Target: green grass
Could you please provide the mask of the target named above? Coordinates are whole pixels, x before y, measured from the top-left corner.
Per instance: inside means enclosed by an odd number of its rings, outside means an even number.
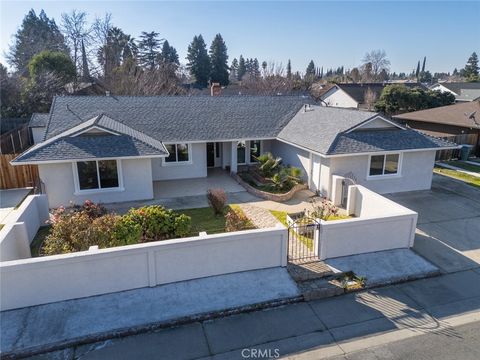
[[[480,177],[476,177],[472,175],[467,174],[454,170],[437,167],[435,167],[433,171],[438,174],[444,175],[450,177],[451,177],[464,182],[474,187],[479,188],[480,188]]]
[[[460,168],[471,172],[480,173],[480,163],[478,166],[469,164],[461,161],[447,161],[446,164]]]
[[[31,244],[30,245],[31,253],[32,257],[36,257],[40,256],[40,250],[46,237],[50,232],[51,228],[51,226],[42,226],[44,227],[40,227]]]
[[[5,226],[2,224],[0,224],[0,230]]]

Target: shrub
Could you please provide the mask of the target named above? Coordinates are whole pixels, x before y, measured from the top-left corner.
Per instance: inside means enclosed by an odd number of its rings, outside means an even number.
[[[271,179],[274,186],[277,190],[288,191],[297,184],[301,183],[301,175],[302,173],[300,169],[295,167],[282,167],[279,172],[274,175]]]
[[[104,206],[100,204],[96,204],[89,200],[87,200],[81,205],[76,205],[72,204],[71,206],[66,208],[62,206],[54,210],[49,222],[53,225],[54,224],[65,216],[80,212],[84,213],[91,219],[97,218],[107,214],[107,210]]]
[[[185,236],[190,232],[191,224],[191,218],[183,214],[177,214],[172,210],[168,210],[158,205],[148,206],[136,209],[132,209],[124,216],[125,220],[139,225],[141,230],[141,241],[143,242],[163,240],[171,238]]]
[[[313,198],[311,201],[313,209],[313,211],[309,214],[310,216],[318,219],[327,220],[332,216],[334,216],[338,214],[338,208],[324,197],[319,201],[318,199]]]
[[[280,170],[282,159],[279,157],[274,157],[271,153],[267,152],[255,158],[258,162],[259,163],[259,167],[258,168],[261,175],[266,178],[270,178],[271,177]]]
[[[216,215],[220,215],[224,213],[225,205],[226,207],[227,198],[226,194],[224,190],[220,188],[216,189],[208,189],[207,194],[208,201],[210,206],[213,210],[215,214]]]
[[[239,231],[249,229],[254,229],[255,227],[251,222],[249,218],[245,215],[241,209],[237,209],[230,207],[229,210],[225,216],[225,231],[230,232]]]

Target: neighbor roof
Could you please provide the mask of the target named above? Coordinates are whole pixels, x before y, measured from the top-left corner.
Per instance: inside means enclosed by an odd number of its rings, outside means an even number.
[[[460,95],[456,95],[455,98],[456,101],[472,101],[480,99],[480,88],[478,89],[461,89],[460,91]]]
[[[393,125],[387,128],[375,129],[368,128],[362,129],[360,125],[381,116],[379,113],[331,107],[311,106],[309,111],[298,113],[278,135],[278,139],[298,145],[309,150],[327,155],[335,155],[351,153],[362,153],[366,152],[437,148],[455,146],[452,143],[428,136],[413,130],[404,128],[399,125]]]
[[[460,96],[460,94],[462,89],[480,89],[480,82],[452,82],[450,83],[446,82],[444,83],[438,83],[438,85],[441,85]]]
[[[384,88],[389,85],[393,85],[394,84],[386,83],[339,83],[335,85],[344,91],[358,103],[362,104],[365,103],[365,94],[368,89],[373,92],[377,98],[379,98]],[[401,85],[411,88],[419,87],[424,88],[423,84],[417,83],[402,83]]]
[[[49,116],[49,113],[33,113],[29,122],[29,127],[45,127],[47,124]]]
[[[472,119],[469,119],[469,115],[476,112],[477,122],[480,122],[480,101],[477,100],[469,102],[465,102],[439,107],[402,114],[394,116],[394,119],[426,122],[433,123],[450,125],[469,128],[469,129],[477,127],[476,126]]]

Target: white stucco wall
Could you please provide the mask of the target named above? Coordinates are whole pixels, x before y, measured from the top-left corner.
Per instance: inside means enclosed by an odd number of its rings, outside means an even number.
[[[68,206],[71,201],[77,204],[83,203],[86,200],[103,203],[109,203],[127,201],[153,199],[152,168],[152,160],[148,158],[146,159],[137,159],[121,160],[124,191],[115,190],[84,194],[75,194],[74,178],[72,166],[72,163],[66,163],[44,164],[38,166],[40,178],[44,182],[50,208],[55,208],[62,205]]]
[[[32,135],[34,143],[35,144],[42,142],[45,132],[45,127],[33,127],[31,128],[30,128],[32,132]]]
[[[162,164],[162,159],[158,158],[152,159],[152,175],[154,181],[191,178],[207,177],[206,143],[194,143],[190,144],[191,148],[192,162],[185,164],[176,164],[172,163],[166,164]]]
[[[310,154],[306,151],[285,143],[274,139],[271,143],[271,150],[272,154],[276,157],[281,157],[284,165],[288,165],[300,168],[303,174],[302,176],[306,181],[310,172]]]
[[[416,151],[414,152],[407,152],[403,153],[401,172],[399,176],[374,179],[367,179],[369,167],[369,159],[368,155],[338,157],[330,159],[330,168],[331,174],[340,175],[342,176],[350,172],[356,176],[357,183],[380,194],[387,193],[431,189],[432,173],[435,157],[435,151]]]
[[[328,106],[346,108],[358,108],[358,103],[345,92],[342,90],[334,87],[321,97],[328,105]]]

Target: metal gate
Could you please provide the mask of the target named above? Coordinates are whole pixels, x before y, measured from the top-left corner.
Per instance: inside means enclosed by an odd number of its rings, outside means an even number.
[[[291,223],[288,228],[288,262],[304,262],[319,260],[320,234],[320,224],[316,219],[306,216],[304,216]]]

